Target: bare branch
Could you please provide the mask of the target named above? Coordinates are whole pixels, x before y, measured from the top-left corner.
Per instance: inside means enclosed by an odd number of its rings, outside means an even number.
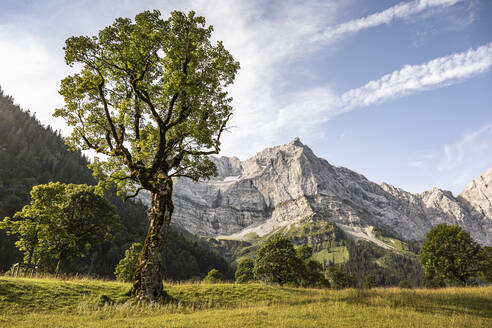
[[[144,189],[145,188],[139,187],[134,194],[126,196],[123,201],[124,203],[129,199],[136,197],[139,193],[140,191]]]
[[[186,151],[187,154],[192,155],[207,155],[218,154],[220,151],[220,139],[222,132],[226,129],[226,125],[228,121],[232,115],[232,113],[230,113],[224,120],[216,137],[214,143],[214,150],[204,151]]]
[[[111,174],[110,178],[112,179],[124,181],[122,180],[131,180],[136,182],[136,179],[135,178],[131,176],[120,177],[112,176]]]

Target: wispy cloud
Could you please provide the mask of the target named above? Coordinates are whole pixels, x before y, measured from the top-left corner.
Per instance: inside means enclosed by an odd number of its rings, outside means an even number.
[[[485,162],[488,168],[492,163],[492,123],[484,126],[477,130],[467,134],[460,140],[453,144],[444,146],[444,156],[438,166],[438,171],[450,171],[467,166],[472,163],[475,163],[478,158],[480,162]]]
[[[323,123],[337,115],[356,109],[382,103],[403,96],[454,84],[482,73],[489,71],[492,66],[492,42],[474,49],[434,59],[426,63],[418,65],[406,65],[401,69],[385,75],[378,79],[370,81],[363,86],[349,90],[337,96],[331,86],[320,87],[293,94],[288,97],[289,102],[287,106],[275,107],[275,115],[263,121],[262,130],[268,131],[269,135],[281,136],[281,131],[289,130],[318,132],[316,129]],[[258,121],[255,121],[254,125],[258,126]],[[253,134],[257,134],[256,128]]]
[[[471,49],[465,52],[452,54],[448,56],[437,58],[421,65],[406,65],[401,69],[385,75],[378,79],[369,82],[362,87],[350,90],[346,92],[339,97],[339,107],[336,112],[343,112],[348,111],[354,108],[368,106],[413,93],[456,83],[460,81],[485,72],[491,69],[492,63],[492,42],[474,49]]]
[[[442,151],[442,156],[440,160],[436,165],[438,172],[445,177],[449,188],[456,194],[460,193],[463,189],[464,185],[477,178],[479,174],[492,167],[492,121],[477,130],[466,134],[459,140],[451,144],[445,145]]]
[[[396,20],[403,20],[429,9],[439,7],[448,7],[464,0],[416,0],[409,2],[403,2],[387,9],[364,17],[346,22],[334,27],[326,29],[322,32],[315,35],[311,38],[312,43],[321,41],[334,40],[346,35],[354,34],[363,30],[385,24],[389,24]]]

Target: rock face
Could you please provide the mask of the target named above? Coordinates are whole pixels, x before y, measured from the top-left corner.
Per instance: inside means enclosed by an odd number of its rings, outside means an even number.
[[[197,235],[235,239],[245,239],[253,235],[263,236],[285,226],[309,220],[324,220],[334,222],[348,231],[372,231],[372,226],[406,240],[422,240],[430,228],[438,223],[458,224],[468,231],[481,244],[492,245],[492,168],[466,186],[465,191],[455,198],[451,192],[435,188],[420,194],[413,194],[384,183],[379,185],[368,180],[363,176],[345,168],[332,166],[325,160],[314,155],[310,148],[304,145],[297,138],[288,144],[266,149],[246,161],[233,157],[213,158],[218,170],[218,176],[206,181],[195,182],[185,178],[176,180],[174,190],[175,211],[173,217],[173,223]]]

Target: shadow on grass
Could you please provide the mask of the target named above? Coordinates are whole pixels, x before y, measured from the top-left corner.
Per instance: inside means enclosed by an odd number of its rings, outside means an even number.
[[[382,307],[403,308],[423,313],[451,315],[456,314],[465,314],[485,318],[492,318],[492,298],[469,293],[451,293],[443,289],[441,293],[437,290],[433,291],[429,290],[420,290],[416,291],[408,290],[401,290],[397,292],[390,292],[382,290],[355,290],[351,293],[340,297],[339,301],[345,302],[354,305],[361,305],[377,307]]]

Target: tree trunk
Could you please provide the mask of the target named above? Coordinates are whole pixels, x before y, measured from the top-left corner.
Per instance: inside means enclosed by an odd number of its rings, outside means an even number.
[[[31,265],[33,253],[33,251],[30,251],[28,257],[25,270],[24,275],[24,277],[27,277],[28,271]]]
[[[164,295],[163,289],[164,267],[164,255],[169,227],[171,220],[171,216],[174,208],[172,200],[172,189],[173,183],[169,177],[159,191],[152,193],[152,201],[151,206],[147,211],[149,222],[149,226],[146,238],[136,266],[134,282],[132,289],[132,294],[140,299],[151,301],[159,301]]]
[[[55,271],[55,277],[58,277],[62,267],[62,265],[65,259],[65,255],[63,251],[60,254]]]

